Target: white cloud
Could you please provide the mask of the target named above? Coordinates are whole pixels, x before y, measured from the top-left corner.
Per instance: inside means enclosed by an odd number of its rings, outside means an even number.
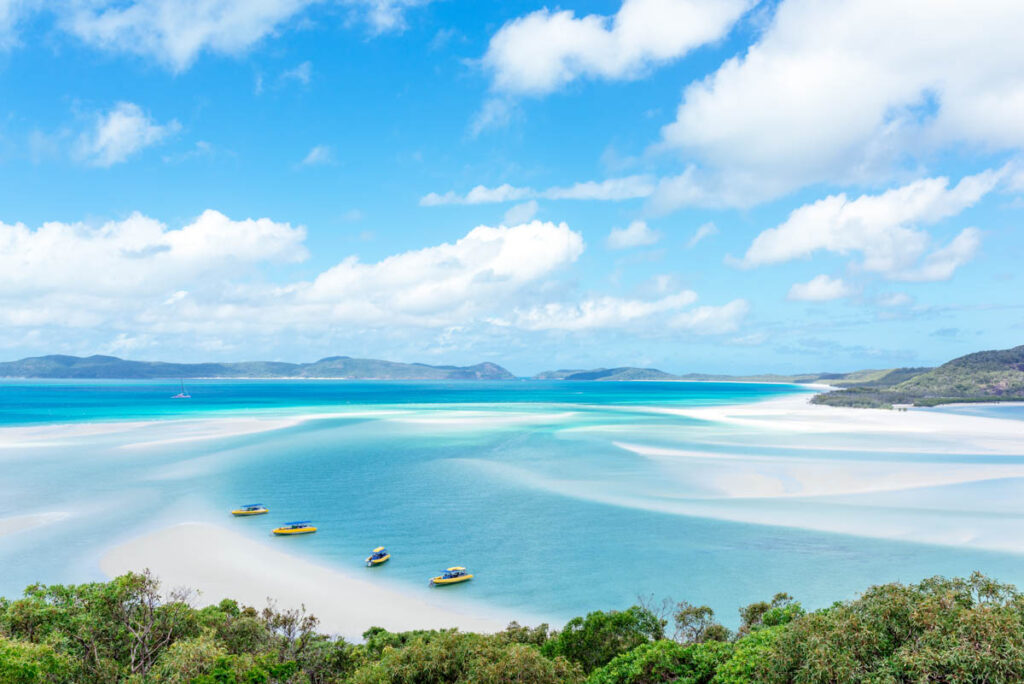
[[[536,215],[539,209],[539,206],[535,199],[515,205],[506,211],[503,218],[503,225],[517,225],[531,221]]]
[[[325,145],[317,145],[312,148],[301,163],[304,165],[321,165],[333,163],[333,154],[331,148]]]
[[[878,300],[878,304],[883,307],[890,308],[895,308],[909,305],[909,304],[913,303],[913,299],[905,293],[901,292],[897,292],[884,295]]]
[[[925,282],[947,280],[951,277],[957,268],[972,259],[980,245],[980,232],[977,228],[971,227],[963,230],[946,246],[927,255],[920,266],[909,270],[893,274],[893,278],[897,280]]]
[[[18,44],[17,31],[17,26],[21,19],[25,16],[39,4],[38,0],[0,0],[0,51],[9,49]]]
[[[471,316],[480,310],[499,305],[506,296],[576,260],[584,249],[582,237],[564,224],[534,221],[527,224],[511,227],[478,226],[458,241],[395,255],[373,264],[362,264],[352,256],[318,276],[309,287],[300,289],[299,300],[305,303],[330,303],[336,311],[349,311],[354,318],[385,325],[389,321],[436,325],[453,323]]]
[[[480,135],[483,131],[493,128],[500,128],[508,124],[517,110],[515,103],[511,99],[504,97],[491,97],[484,102],[481,108],[474,116],[470,124],[470,132],[473,137]]]
[[[930,244],[930,235],[916,226],[930,224],[959,213],[976,202],[994,188],[1004,171],[988,171],[964,178],[951,188],[946,177],[923,179],[878,195],[865,195],[851,201],[845,194],[833,195],[794,210],[784,223],[757,236],[748,249],[740,264],[750,267],[809,257],[820,249],[843,255],[858,253],[864,258],[859,266],[865,270],[879,272],[891,278],[910,280],[935,280],[948,278],[956,268],[972,256],[979,241],[978,230],[967,228],[948,246],[924,256]],[[923,256],[925,261],[916,265]]]
[[[716,334],[734,330],[748,309],[745,301],[690,309],[697,296],[689,290],[669,290],[647,300],[594,295],[575,301],[554,278],[577,260],[584,250],[583,237],[565,224],[536,221],[509,227],[478,226],[454,242],[433,245],[366,262],[352,255],[311,278],[267,282],[267,275],[283,273],[281,264],[306,260],[305,229],[265,218],[235,221],[211,209],[179,229],[138,214],[100,225],[49,222],[35,229],[0,223],[0,344],[23,338],[25,329],[44,331],[52,347],[80,351],[84,348],[136,349],[170,339],[188,340],[198,348],[217,350],[293,334],[305,339],[376,334],[384,330],[389,337],[421,336],[423,330],[462,331],[461,335],[502,335],[501,327],[525,332],[626,330],[635,335]]]
[[[163,125],[154,122],[138,105],[128,102],[120,102],[111,110],[105,114],[97,115],[94,128],[79,137],[76,150],[77,155],[84,160],[97,166],[106,167],[125,161],[131,156],[145,148],[158,143],[181,129],[180,125],[175,119]]]
[[[641,76],[651,67],[677,59],[699,46],[720,39],[752,3],[747,0],[625,0],[614,17],[595,15],[576,17],[572,10],[554,11],[542,9],[507,23],[493,36],[482,62],[493,78],[493,90],[504,93],[538,95],[551,92],[578,78],[633,79]]]
[[[655,244],[660,238],[660,233],[651,229],[644,221],[638,220],[630,223],[626,229],[614,228],[612,229],[607,239],[608,246],[612,249],[621,249]]]
[[[282,72],[281,77],[282,80],[293,80],[306,85],[310,83],[312,76],[312,65],[310,61],[306,61],[293,68]]]
[[[399,328],[472,324],[513,309],[520,294],[576,260],[584,249],[582,237],[564,224],[533,222],[511,227],[477,227],[457,241],[406,252],[365,264],[353,255],[309,280],[267,285],[262,276],[264,263],[301,261],[307,257],[304,229],[265,219],[237,221],[209,210],[188,225],[176,230],[139,214],[101,225],[47,223],[35,230],[22,225],[0,224],[0,327],[97,328],[135,336],[190,333],[237,339],[284,330],[321,333],[340,326]]]
[[[806,283],[794,283],[788,292],[787,299],[794,301],[829,301],[849,296],[854,292],[841,278],[832,278],[822,273]]]
[[[572,199],[583,200],[616,201],[648,197],[653,192],[654,186],[651,178],[643,175],[635,175],[619,178],[613,178],[598,182],[592,181],[577,183],[571,186],[562,188],[550,188],[542,193],[543,197],[551,199]]]
[[[0,0],[0,49],[8,48],[17,43],[16,25],[34,13],[44,10],[54,14],[59,27],[87,44],[101,49],[152,58],[177,72],[186,70],[203,52],[226,55],[241,55],[267,36],[273,35],[314,5],[321,4],[323,0],[67,0],[45,3],[40,0]],[[333,0],[337,4],[349,7],[354,19],[368,23],[374,34],[404,29],[406,10],[427,4],[432,0]],[[294,75],[304,81],[301,71]]]
[[[243,265],[272,261],[297,261],[306,258],[304,229],[266,219],[235,221],[211,209],[181,229],[169,230],[160,222],[136,213],[121,221],[112,221],[99,226],[77,223],[47,222],[34,231],[23,224],[0,224],[0,289],[7,304],[24,305],[33,297],[50,296],[62,298],[109,299],[108,306],[116,308],[119,301],[154,296],[162,302],[179,290],[186,290],[197,281],[238,271]]]
[[[187,69],[201,52],[235,55],[245,52],[253,45],[276,30],[279,26],[312,4],[312,0],[136,0],[125,3],[101,0],[90,4],[74,3],[63,13],[62,22],[66,29],[88,44],[111,51],[132,53],[154,58],[177,71]]]
[[[574,331],[607,328],[621,328],[655,315],[677,311],[691,305],[698,298],[694,292],[687,290],[655,300],[625,299],[613,297],[589,298],[578,303],[551,303],[526,310],[517,311],[514,318],[516,326],[529,330],[565,330]]]
[[[571,186],[554,187],[539,191],[528,187],[518,187],[506,184],[491,188],[481,185],[476,186],[463,196],[451,190],[443,194],[432,192],[421,198],[420,206],[437,206],[455,204],[471,204],[494,203],[531,199],[615,201],[648,197],[654,191],[654,182],[651,177],[643,175],[635,175],[598,181],[579,182]]]
[[[749,302],[742,299],[738,299],[721,306],[702,306],[692,310],[680,313],[669,319],[668,324],[671,328],[682,330],[701,335],[710,335],[727,333],[736,331],[750,310]]]
[[[706,238],[714,235],[718,233],[718,230],[716,226],[713,222],[707,222],[698,227],[698,228],[687,243],[687,248],[692,249],[699,243]]]
[[[361,9],[365,19],[376,33],[382,33],[401,30],[406,27],[405,12],[408,9],[428,4],[433,0],[342,0],[342,3]]]
[[[745,187],[745,192],[719,198],[740,206],[757,203],[814,182],[875,182],[918,153],[966,145],[985,152],[1024,148],[1024,75],[1018,67],[1024,60],[1024,42],[1019,39],[1019,27],[1024,24],[1024,5],[1016,0],[930,3],[925,13],[917,0],[860,0],[856,2],[821,2],[817,0],[783,0],[759,40],[743,55],[726,61],[712,75],[687,87],[675,121],[663,130],[664,143],[699,161],[700,167],[688,180],[659,190],[658,204],[666,208],[702,202],[693,189]]]

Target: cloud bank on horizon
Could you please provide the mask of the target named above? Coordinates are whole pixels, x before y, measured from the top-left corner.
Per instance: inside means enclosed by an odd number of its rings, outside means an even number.
[[[0,116],[0,340],[4,356],[55,351],[178,355],[185,340],[188,360],[218,356],[305,358],[338,351],[458,361],[484,356],[531,370],[558,363],[663,365],[669,370],[737,371],[930,363],[978,347],[1018,343],[1024,315],[1012,293],[1024,244],[1019,226],[1024,200],[1024,44],[1016,36],[1024,5],[1010,0],[934,4],[926,14],[912,1],[621,0],[604,15],[580,5],[437,3],[426,0],[140,0],[95,2],[0,0],[0,87],[10,94]]]

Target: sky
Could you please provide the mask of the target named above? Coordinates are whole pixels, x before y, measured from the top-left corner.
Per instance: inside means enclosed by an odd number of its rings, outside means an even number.
[[[310,361],[337,354],[442,364],[499,363],[522,376],[548,369],[635,365],[682,373],[804,372],[933,365],[972,351],[1023,344],[1024,170],[1024,4],[1018,0],[932,1],[924,13],[920,0],[567,0],[562,4],[504,0],[0,0],[0,359],[58,353],[175,361],[248,360]]]

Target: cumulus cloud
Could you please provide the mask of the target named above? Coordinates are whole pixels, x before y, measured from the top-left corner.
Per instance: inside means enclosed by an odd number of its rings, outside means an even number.
[[[698,227],[698,228],[687,243],[687,248],[693,248],[706,238],[714,235],[718,233],[718,230],[716,226],[713,222],[707,222]]]
[[[420,206],[437,206],[457,204],[472,204],[497,203],[530,199],[617,201],[648,197],[653,191],[655,186],[652,178],[645,175],[635,175],[601,181],[580,182],[570,186],[554,187],[539,191],[528,187],[519,187],[506,184],[490,188],[479,184],[463,195],[450,190],[442,194],[431,192],[420,199]]]
[[[503,301],[506,296],[576,260],[585,248],[582,237],[564,224],[535,221],[512,227],[478,226],[458,241],[395,255],[373,264],[363,264],[353,256],[321,274],[309,286],[298,289],[301,303],[330,303],[335,311],[349,311],[356,319],[383,324],[392,321],[437,325],[450,324]]]
[[[577,17],[572,10],[554,11],[545,8],[516,19],[504,25],[491,39],[482,63],[491,74],[494,91],[512,94],[542,95],[551,92],[578,78],[627,79],[637,78],[654,66],[678,59],[697,47],[719,39],[752,4],[751,0],[624,0],[617,13],[610,17],[593,14]]]
[[[854,292],[841,278],[832,278],[822,273],[806,283],[794,283],[788,292],[787,299],[794,301],[811,301],[815,302],[836,300],[850,295]]]
[[[639,220],[630,223],[628,227],[624,229],[616,228],[612,229],[607,239],[608,246],[612,249],[621,249],[655,244],[660,238],[660,234],[649,227],[646,222]]]
[[[424,330],[435,330],[441,336],[507,337],[509,328],[528,334],[622,330],[641,335],[717,334],[734,330],[747,311],[746,301],[692,308],[697,296],[690,290],[668,290],[648,299],[593,295],[577,299],[557,279],[584,251],[583,237],[563,223],[534,221],[513,226],[477,226],[458,239],[367,261],[351,255],[311,278],[287,278],[287,264],[306,261],[305,229],[266,218],[235,220],[211,209],[178,229],[139,214],[101,224],[50,222],[36,228],[0,223],[0,345],[25,338],[26,331],[44,332],[51,347],[73,351],[101,348],[128,352],[169,339],[187,339],[198,348],[220,351],[292,334],[306,339],[387,335],[389,339],[421,337]],[[282,282],[267,281],[272,273]]]
[[[913,280],[940,280],[950,277],[955,269],[972,257],[979,243],[979,232],[973,228],[965,229],[947,246],[925,255],[931,243],[929,234],[917,226],[931,224],[954,215],[971,206],[994,188],[1005,171],[988,171],[965,177],[953,187],[945,177],[918,180],[878,195],[867,195],[851,200],[844,194],[833,195],[795,209],[781,225],[763,232],[754,239],[740,263],[747,267],[778,263],[806,257],[823,250],[843,255],[858,253],[863,258],[859,265],[863,270],[878,272],[894,279]]]
[[[882,179],[910,155],[965,144],[987,151],[1024,147],[1024,76],[1018,67],[1024,60],[1024,41],[1019,41],[1018,28],[1024,21],[1024,5],[1014,0],[987,0],[977,3],[933,2],[924,13],[916,0],[863,0],[856,2],[820,2],[816,0],[785,0],[778,5],[771,23],[745,54],[725,61],[713,74],[686,87],[675,121],[663,129],[663,142],[701,163],[689,177],[659,189],[657,203],[665,208],[718,201],[732,205],[751,205],[815,182],[861,182]],[[744,188],[744,192],[721,195],[718,188]]]
[[[242,338],[254,331],[264,334],[288,329],[323,332],[336,326],[401,327],[439,327],[470,324],[514,308],[519,294],[577,259],[584,249],[582,237],[565,225],[535,221],[511,227],[478,226],[457,241],[400,253],[368,264],[352,255],[311,279],[270,285],[261,278],[264,264],[295,262],[306,259],[305,229],[265,219],[235,221],[215,211],[208,211],[178,230],[139,214],[97,226],[51,222],[34,229],[0,223],[0,323],[11,328],[49,326],[60,328],[96,327],[135,337],[183,332]]]
[[[97,115],[93,128],[80,136],[76,148],[77,155],[85,161],[96,166],[107,167],[126,161],[129,157],[147,147],[154,145],[180,130],[180,125],[175,119],[165,124],[158,124],[136,104],[128,102],[121,102],[108,112]]]
[[[308,256],[304,247],[305,229],[267,219],[235,221],[218,212],[209,209],[188,225],[172,230],[160,222],[137,213],[121,221],[113,221],[97,226],[80,223],[47,222],[34,231],[23,224],[0,224],[0,290],[11,305],[25,305],[29,297],[46,295],[103,299],[109,297],[112,308],[118,301],[153,296],[163,301],[177,291],[190,289],[195,281],[235,272],[243,265],[274,261],[299,261]]]
[[[551,303],[526,310],[516,311],[514,321],[517,326],[529,330],[561,330],[574,331],[607,328],[620,328],[655,315],[674,312],[689,306],[698,298],[695,292],[686,290],[655,300],[625,299],[613,297],[590,298],[577,303]]]

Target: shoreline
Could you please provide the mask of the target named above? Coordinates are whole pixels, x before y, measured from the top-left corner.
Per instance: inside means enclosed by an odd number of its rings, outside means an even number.
[[[365,630],[376,625],[392,631],[453,628],[487,633],[503,630],[514,615],[503,621],[494,616],[495,610],[452,597],[437,596],[437,600],[427,600],[402,589],[389,587],[306,559],[214,524],[192,522],[178,524],[148,533],[106,549],[100,559],[100,569],[109,579],[128,572],[152,571],[165,588],[187,587],[199,591],[197,605],[213,604],[227,597],[261,610],[272,599],[280,610],[307,606],[319,619],[321,630],[358,642]]]

